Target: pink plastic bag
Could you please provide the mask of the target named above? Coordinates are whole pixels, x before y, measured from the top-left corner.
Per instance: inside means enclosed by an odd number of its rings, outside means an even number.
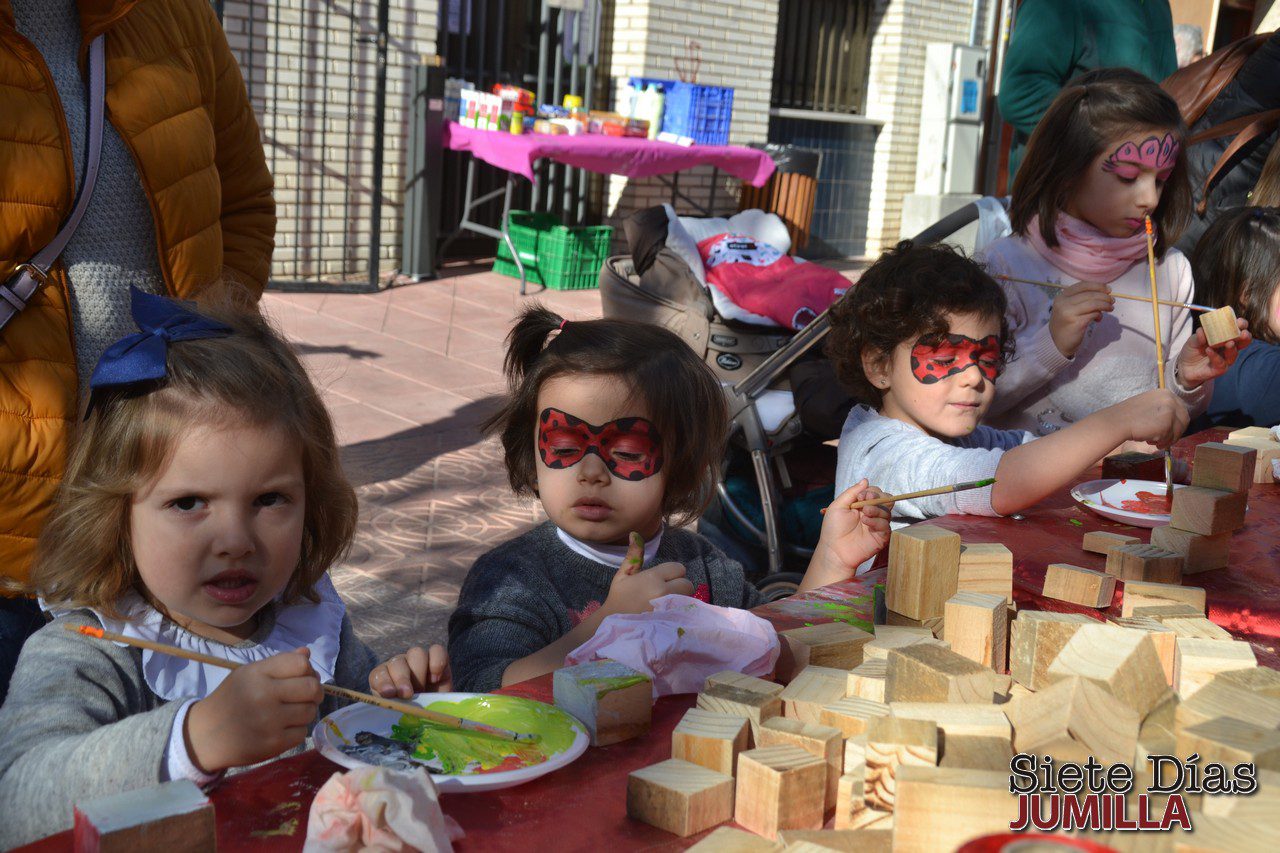
[[[708,676],[727,669],[763,678],[771,673],[779,655],[779,643],[775,629],[769,622],[745,610],[715,606],[684,595],[669,595],[653,600],[653,611],[634,614],[616,614],[606,617],[591,639],[567,655],[566,666],[607,657],[651,676],[655,697],[700,691]]]
[[[426,771],[408,772],[379,767],[363,767],[334,775],[318,790],[310,811],[303,853],[337,853],[341,851],[377,851],[383,853],[406,851],[452,851],[452,841],[464,836],[461,828],[440,810],[437,789]]]

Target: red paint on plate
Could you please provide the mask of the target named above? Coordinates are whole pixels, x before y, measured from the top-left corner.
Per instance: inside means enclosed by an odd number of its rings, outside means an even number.
[[[1169,515],[1171,510],[1171,501],[1166,495],[1145,491],[1140,491],[1135,494],[1136,499],[1120,501],[1120,508],[1127,511],[1141,514],[1158,515]]]

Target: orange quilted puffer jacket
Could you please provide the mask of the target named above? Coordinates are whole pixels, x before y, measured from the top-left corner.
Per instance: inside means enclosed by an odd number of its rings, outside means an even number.
[[[164,283],[171,294],[187,298],[225,273],[261,288],[267,279],[274,242],[275,220],[271,178],[241,75],[208,0],[79,0],[82,33],[81,64],[85,69],[89,41],[105,31],[107,117],[130,150],[151,207]],[[77,410],[77,374],[65,272],[59,264],[25,309],[0,330],[0,575],[26,579],[36,540],[62,477]],[[37,49],[16,31],[10,0],[0,0],[0,281],[49,242],[73,206],[75,187],[68,131],[54,83]]]

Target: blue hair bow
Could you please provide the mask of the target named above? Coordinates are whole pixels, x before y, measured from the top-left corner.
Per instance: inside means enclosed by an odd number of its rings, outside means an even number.
[[[104,388],[125,386],[162,379],[167,376],[167,352],[170,342],[226,336],[234,331],[229,327],[197,313],[180,301],[147,293],[131,286],[131,314],[140,331],[119,340],[106,349],[99,360],[89,383],[91,392]]]

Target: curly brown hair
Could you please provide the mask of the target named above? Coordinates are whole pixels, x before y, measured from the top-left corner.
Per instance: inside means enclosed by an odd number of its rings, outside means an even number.
[[[651,324],[609,319],[568,322],[537,304],[524,311],[508,335],[505,365],[510,391],[503,407],[481,425],[485,431],[501,437],[510,485],[517,494],[536,494],[537,478],[535,439],[538,395],[543,384],[554,377],[577,374],[615,377],[629,386],[633,395],[647,403],[655,427],[664,438],[664,470],[667,474],[662,507],[663,515],[680,523],[696,518],[711,500],[727,434],[728,416],[723,394],[714,373],[673,331]]]
[[[864,371],[864,356],[883,364],[902,341],[943,336],[949,331],[948,315],[976,315],[983,318],[999,318],[1003,363],[1013,357],[1013,346],[1006,317],[1007,300],[1001,288],[979,265],[954,248],[943,244],[920,246],[905,240],[885,254],[863,273],[856,285],[830,309],[831,328],[824,350],[835,365],[838,378],[860,401],[880,408],[884,392],[873,384]]]

